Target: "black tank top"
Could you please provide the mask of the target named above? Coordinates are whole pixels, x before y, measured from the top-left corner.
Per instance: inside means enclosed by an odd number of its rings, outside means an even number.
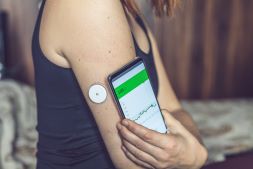
[[[59,169],[87,169],[114,168],[106,150],[103,141],[91,112],[83,95],[81,89],[71,68],[64,68],[53,63],[47,59],[40,48],[39,39],[39,32],[42,14],[44,9],[45,1],[43,1],[36,23],[33,35],[32,45],[34,69],[35,69],[35,86],[37,102],[38,119],[38,123],[36,127],[39,135],[39,139],[37,145],[37,169],[46,169],[50,168]],[[149,40],[150,50],[148,54],[144,53],[138,46],[134,38],[134,43],[137,56],[142,58],[146,64],[156,96],[158,92],[158,80],[153,58],[153,54],[151,44],[144,23],[138,15],[136,19],[145,32]]]

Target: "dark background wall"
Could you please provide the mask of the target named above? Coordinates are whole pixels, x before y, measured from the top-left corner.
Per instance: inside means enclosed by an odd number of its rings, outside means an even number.
[[[180,98],[213,98],[236,97],[253,97],[253,0],[186,0],[174,18],[170,19],[155,19],[155,24],[152,24],[158,41],[162,57],[172,84],[177,93]]]
[[[180,98],[188,99],[238,97],[253,97],[253,19],[253,0],[184,0],[181,7],[173,18],[167,19],[155,19],[151,22],[149,14],[150,25],[156,36],[162,57],[173,87]],[[34,83],[33,76],[33,70],[30,46],[34,23],[38,12],[37,1],[33,0],[0,0],[0,10],[5,10],[8,14],[7,55],[7,66],[12,71],[12,75],[15,79],[32,85]]]
[[[6,62],[8,69],[8,73],[11,77],[16,79],[25,83],[32,84],[34,83],[33,72],[32,58],[31,51],[31,41],[33,28],[38,9],[37,0],[0,0],[0,10],[7,12],[7,41],[6,48],[7,46],[6,53]]]

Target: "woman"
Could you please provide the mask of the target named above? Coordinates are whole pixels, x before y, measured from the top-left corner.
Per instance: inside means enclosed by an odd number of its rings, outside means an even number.
[[[62,1],[48,0],[43,2],[34,32],[33,41],[33,56],[35,71],[35,80],[38,111],[38,123],[37,128],[39,135],[37,158],[37,169],[81,169],[120,168],[124,169],[147,168],[200,168],[205,162],[207,155],[206,150],[202,144],[196,127],[189,115],[183,110],[171,87],[161,60],[153,35],[142,20],[134,0],[94,0],[86,1],[82,0]],[[161,134],[147,129],[127,120],[121,121],[117,109],[109,92],[105,102],[98,104],[91,101],[88,95],[89,88],[93,84],[100,83],[109,91],[106,80],[107,75],[116,70],[135,58],[136,55],[143,58],[147,64],[153,85],[166,122],[171,132],[167,134]],[[165,12],[170,13],[177,0],[152,0],[152,3],[158,14]]]

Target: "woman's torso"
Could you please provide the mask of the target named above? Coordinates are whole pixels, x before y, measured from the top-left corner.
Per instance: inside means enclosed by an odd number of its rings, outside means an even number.
[[[37,101],[38,117],[38,123],[37,128],[39,135],[37,158],[38,160],[38,168],[44,168],[51,165],[52,169],[58,167],[62,169],[74,166],[82,168],[110,168],[114,168],[109,157],[91,112],[85,100],[79,85],[71,68],[64,67],[54,63],[45,56],[40,46],[39,39],[40,25],[45,3],[44,1],[40,10],[34,32],[32,45],[33,51],[33,57],[35,72],[35,84]],[[138,46],[137,42],[134,40],[137,56],[143,58],[146,63],[156,95],[158,92],[158,84],[157,75],[154,63],[151,44],[149,38],[147,38],[149,47],[148,53],[144,52]],[[140,17],[137,17],[136,20],[144,32],[147,36],[147,31]]]

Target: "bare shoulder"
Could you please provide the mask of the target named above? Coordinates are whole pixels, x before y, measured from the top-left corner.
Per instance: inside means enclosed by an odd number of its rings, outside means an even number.
[[[117,49],[119,44],[116,43],[115,39],[120,39],[122,45],[131,44],[131,39],[129,26],[120,0],[91,0],[93,1],[75,0],[71,1],[65,0],[57,1],[51,0],[47,0],[43,15],[41,29],[41,47],[50,54],[55,53],[64,56],[70,67],[70,60],[77,58],[80,56],[90,60],[103,60],[108,59],[106,56],[90,55],[89,51],[105,50],[109,54],[113,54],[112,52]],[[124,50],[128,50],[134,46],[128,46]],[[110,45],[110,48],[105,47]]]

